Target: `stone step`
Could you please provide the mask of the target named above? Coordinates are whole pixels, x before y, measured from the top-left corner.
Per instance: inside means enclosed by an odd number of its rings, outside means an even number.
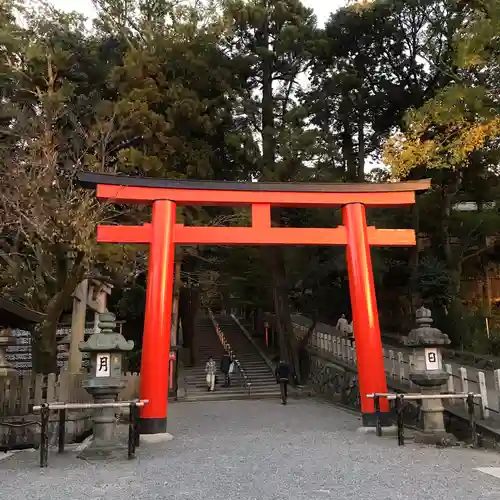
[[[272,373],[271,369],[266,365],[259,364],[255,363],[250,364],[248,363],[245,365],[244,361],[238,360],[243,369],[243,370],[247,371],[252,369],[258,371],[267,371],[267,373]],[[206,361],[197,365],[192,366],[188,367],[185,367],[185,370],[205,370]],[[216,367],[217,371],[220,371],[220,366],[216,361]],[[234,368],[237,369],[237,367]]]
[[[267,399],[274,399],[279,400],[280,396],[279,394],[269,392],[265,393],[254,394],[245,392],[232,394],[215,393],[207,393],[206,394],[192,395],[188,395],[182,400],[187,402],[208,401],[220,401],[241,400],[248,399],[252,400]]]
[[[261,370],[253,369],[255,370],[243,368],[244,372],[249,375],[258,377],[267,378],[274,378],[274,374],[268,369],[267,371],[263,369]],[[185,370],[185,374],[189,376],[202,376],[206,375],[205,368],[201,369]],[[223,375],[222,371],[216,371],[217,375]],[[233,376],[238,376],[238,371],[233,372]]]
[[[273,389],[279,391],[279,387],[276,383],[272,384],[268,383],[260,384],[256,384],[252,382],[251,387],[256,390],[267,389]],[[246,384],[237,383],[239,384],[234,383],[229,388],[225,388],[222,384],[215,385],[217,390],[222,390],[226,391],[239,390],[246,387]],[[207,391],[207,383],[200,383],[198,384],[188,384],[188,392],[196,389],[202,391]]]
[[[229,393],[234,392],[248,391],[248,387],[239,384],[237,385],[233,385],[228,388],[226,388],[220,385],[216,385],[216,392],[220,392],[220,391]],[[270,391],[279,392],[279,388],[276,384],[272,385],[268,384],[269,385],[254,386],[252,383],[251,390],[255,392]],[[206,384],[198,386],[198,385],[189,387],[187,393],[195,392],[208,392]]]
[[[273,379],[275,375],[268,370],[267,372],[263,371],[256,371],[248,370],[244,369],[244,371],[247,375],[254,376],[258,378],[264,378]],[[197,371],[186,371],[183,373],[187,376],[191,376],[201,377],[206,375],[205,369]],[[235,371],[231,376],[240,376],[240,371]],[[217,371],[216,374],[218,376],[225,376],[221,371]]]
[[[273,385],[277,385],[276,381],[271,379],[249,379],[250,383],[254,386]],[[206,385],[206,378],[185,378],[186,383],[190,385],[197,386]],[[232,385],[237,385],[244,384],[244,379],[240,378],[232,378]],[[223,383],[223,378],[218,380],[219,384]]]
[[[241,392],[247,393],[249,392],[247,387],[241,386],[226,388],[217,386],[214,393],[221,393],[228,394],[243,393]],[[276,386],[272,386],[250,387],[250,392],[255,394],[273,392],[271,393],[279,394],[280,392]],[[209,393],[206,386],[200,387],[193,387],[188,388],[186,392],[188,394],[200,394]]]
[[[229,388],[222,387],[223,375],[218,369],[218,384],[215,393],[208,392],[206,388],[205,360],[210,356],[214,357],[218,368],[223,349],[209,319],[204,317],[199,324],[196,334],[198,342],[196,342],[200,362],[195,366],[185,369],[184,379],[186,383],[187,400],[200,400],[248,398],[248,388],[242,385],[245,379],[238,373],[233,374],[233,385]],[[234,322],[226,317],[221,317],[219,323],[223,329],[227,339],[243,369],[249,378],[251,384],[250,393],[258,396],[267,394],[275,398],[279,397],[279,387],[276,383],[274,375],[266,363]]]
[[[245,373],[250,374],[254,374],[255,376],[272,378],[275,376],[268,369],[266,373],[266,371],[248,370],[244,368]],[[197,369],[189,369],[184,371],[185,374],[189,376],[202,376],[206,375],[205,367]],[[215,373],[220,376],[223,376],[223,373],[219,370]],[[233,372],[233,376],[238,376],[238,371]]]

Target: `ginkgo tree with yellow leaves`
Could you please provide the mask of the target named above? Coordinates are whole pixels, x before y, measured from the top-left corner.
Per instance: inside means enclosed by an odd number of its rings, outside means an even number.
[[[459,296],[461,276],[464,266],[473,263],[479,269],[488,267],[484,256],[494,248],[500,222],[496,210],[486,215],[483,210],[486,203],[496,201],[498,197],[498,163],[500,159],[500,114],[498,66],[499,42],[496,36],[500,28],[500,9],[497,2],[487,1],[462,3],[462,24],[454,36],[452,62],[442,70],[448,83],[418,109],[413,109],[407,113],[402,127],[386,141],[382,158],[390,166],[393,178],[402,179],[431,176],[433,180],[433,190],[422,204],[439,222],[434,232],[438,243],[434,247],[453,277],[455,298]],[[463,213],[452,209],[459,201],[474,201],[477,208],[475,212]]]
[[[449,169],[455,172],[470,165],[472,153],[488,147],[490,142],[500,135],[500,115],[497,115],[494,102],[488,95],[487,89],[483,87],[469,87],[457,84],[445,89],[432,99],[428,101],[418,110],[411,110],[406,117],[406,130],[394,134],[386,143],[384,153],[384,161],[392,167],[392,175],[397,178],[407,178],[416,167],[424,167],[428,169]]]
[[[500,135],[500,103],[498,99],[498,83],[497,70],[500,63],[498,33],[500,29],[500,7],[497,1],[481,0],[467,3],[467,13],[463,17],[463,26],[455,35],[453,64],[443,70],[449,80],[448,84],[418,109],[407,112],[403,130],[394,134],[386,143],[383,156],[386,163],[391,166],[394,178],[406,178],[414,168],[423,167],[430,169],[449,169],[454,171],[468,167],[471,162],[471,153],[495,146],[494,140]]]

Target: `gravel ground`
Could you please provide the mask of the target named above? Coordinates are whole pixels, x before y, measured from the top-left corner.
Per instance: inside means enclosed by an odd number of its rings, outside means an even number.
[[[404,448],[398,448],[395,437],[382,439],[356,432],[359,422],[357,416],[315,400],[292,400],[286,408],[272,400],[254,401],[181,403],[171,405],[169,412],[169,431],[175,436],[171,442],[141,445],[136,462],[116,461],[104,463],[90,463],[77,459],[73,452],[60,457],[53,451],[49,456],[49,468],[42,470],[37,468],[38,453],[20,452],[0,462],[0,500],[121,500],[125,499],[248,500],[311,500],[331,498],[338,500],[402,500],[472,500],[500,498],[500,479],[475,471],[479,467],[500,467],[500,454],[460,448],[440,449],[408,443]]]

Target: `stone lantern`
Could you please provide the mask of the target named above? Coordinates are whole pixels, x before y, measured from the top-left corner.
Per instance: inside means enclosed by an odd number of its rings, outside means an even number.
[[[15,369],[11,366],[6,357],[6,353],[5,348],[14,343],[13,342],[12,331],[8,328],[0,328],[0,377],[6,377],[17,373]]]
[[[439,394],[443,385],[448,381],[449,373],[443,369],[442,356],[442,347],[451,343],[449,337],[438,329],[432,326],[433,321],[430,310],[423,306],[416,311],[416,321],[417,327],[411,331],[403,343],[408,347],[413,348],[413,364],[410,369],[409,377],[412,382],[419,387],[422,394]],[[454,442],[454,438],[446,432],[444,424],[444,409],[441,399],[422,399],[422,429],[424,433],[424,441],[444,444]]]
[[[122,376],[122,361],[123,353],[132,350],[135,342],[126,340],[121,333],[114,332],[116,325],[116,319],[114,314],[106,312],[99,314],[99,331],[92,334],[87,341],[80,343],[79,348],[81,352],[90,352],[90,370],[89,377],[83,384],[88,393],[92,395],[95,403],[111,403],[115,402],[120,391],[125,385]],[[93,439],[91,445],[81,453],[82,458],[101,457],[107,457],[119,448],[118,443],[115,442],[115,435],[116,421],[115,417],[116,407],[95,409],[93,416]]]

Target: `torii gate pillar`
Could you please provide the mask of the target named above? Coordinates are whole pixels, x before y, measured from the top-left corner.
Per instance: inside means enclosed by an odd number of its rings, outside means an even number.
[[[173,237],[174,227],[176,219],[176,206],[174,202],[167,200],[155,200],[153,204],[151,240],[149,257],[145,317],[142,351],[140,385],[140,399],[146,399],[150,402],[142,408],[140,424],[140,433],[145,434],[159,434],[166,433],[167,425],[168,389],[171,325],[175,246]]]
[[[342,209],[343,222],[347,230],[347,243],[346,250],[351,306],[353,317],[353,329],[355,338],[359,383],[360,388],[383,388],[386,393],[386,380],[381,336],[373,275],[370,246],[368,236],[365,205],[358,203],[346,204]],[[362,415],[363,425],[366,427],[375,426],[376,418],[372,400],[367,398],[365,394],[384,391],[378,390],[361,391]],[[387,411],[386,405],[383,410]]]

